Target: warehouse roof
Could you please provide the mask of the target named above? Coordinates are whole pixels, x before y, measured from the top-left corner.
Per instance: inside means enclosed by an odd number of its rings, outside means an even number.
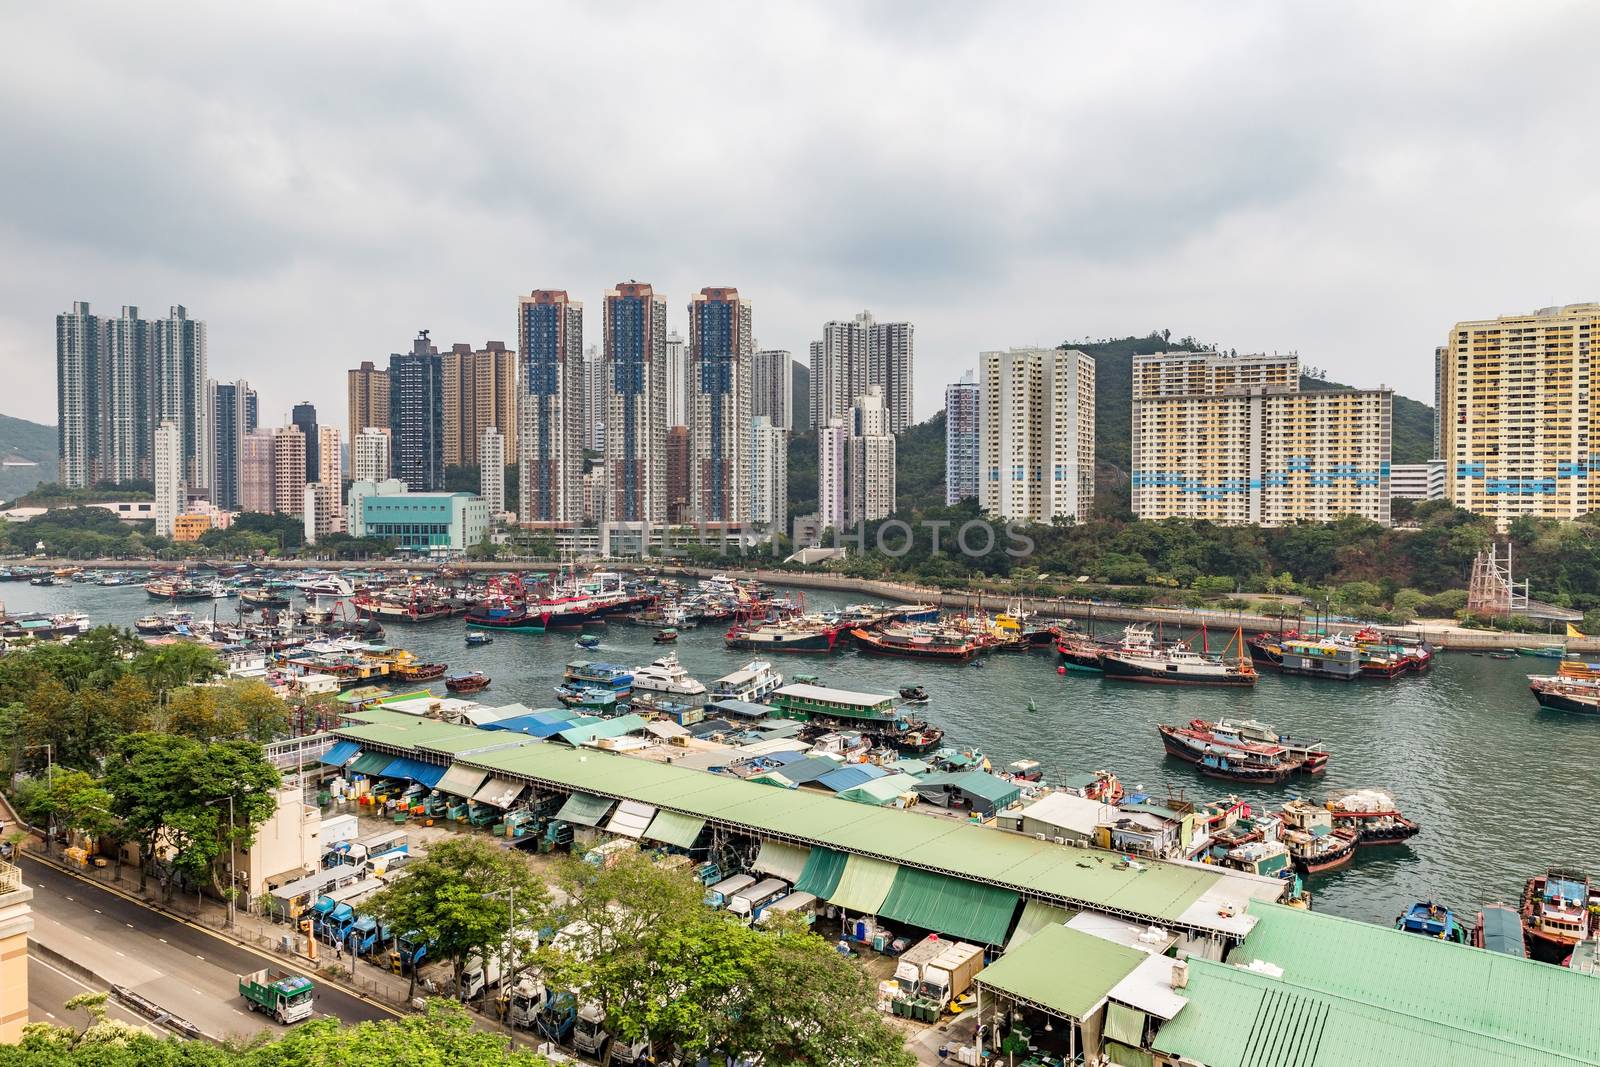
[[[1062,1017],[1079,1020],[1091,1017],[1105,1001],[1111,990],[1146,961],[1147,954],[1059,925],[1049,924],[976,975],[978,983]]]
[[[1112,852],[1055,845],[1025,836],[892,808],[853,803],[811,790],[777,790],[737,779],[591,749],[576,751],[560,745],[535,744],[463,757],[463,761],[507,778],[521,777],[555,787],[634,799],[752,832],[861,854],[1000,885],[1070,906],[1085,906],[1182,927],[1242,936],[1257,921],[1243,909],[1250,899],[1278,899],[1284,883],[1192,864],[1152,861],[1130,864]],[[448,731],[476,733],[471,727],[430,724],[380,713],[372,724],[338,730],[342,736],[365,743],[409,747],[421,736],[448,737]]]

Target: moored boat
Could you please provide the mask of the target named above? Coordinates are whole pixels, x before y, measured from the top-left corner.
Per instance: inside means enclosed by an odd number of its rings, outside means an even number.
[[[1471,944],[1476,947],[1518,957],[1526,958],[1527,952],[1522,917],[1515,908],[1502,904],[1485,905],[1478,914],[1476,924],[1471,934]]]
[[[455,693],[472,693],[480,691],[489,686],[491,680],[485,673],[477,671],[448,674],[445,678],[445,685],[448,691]]]
[[[1526,942],[1531,956],[1544,962],[1563,963],[1579,942],[1596,936],[1598,919],[1590,904],[1600,904],[1593,899],[1590,878],[1584,873],[1575,869],[1552,868],[1543,875],[1530,878],[1525,886],[1521,907]]]
[[[1324,808],[1296,798],[1283,806],[1281,839],[1288,849],[1296,868],[1305,874],[1322,873],[1349,864],[1356,850],[1357,836],[1354,831],[1333,828],[1330,813]]]
[[[1376,789],[1349,789],[1333,793],[1326,802],[1326,806],[1332,814],[1334,827],[1354,830],[1358,836],[1358,843],[1363,846],[1391,845],[1404,843],[1421,831],[1421,826],[1400,813],[1392,796],[1387,791]]]
[[[725,644],[728,649],[739,651],[754,651],[762,654],[779,653],[830,653],[841,645],[841,637],[845,632],[845,625],[801,618],[780,622],[756,624],[752,626],[734,625],[725,633]]]
[[[766,697],[783,685],[783,676],[774,670],[771,663],[759,660],[752,660],[739,670],[715,680],[709,688],[709,700],[736,700],[751,703],[762,703]]]
[[[670,652],[647,665],[634,668],[632,685],[636,691],[661,694],[679,702],[700,703],[704,701],[707,690],[704,684],[691,677],[678,661],[676,654]]]
[[[903,709],[897,707],[893,695],[856,692],[797,682],[773,691],[768,702],[774,707],[776,716],[825,725],[829,727],[856,730],[880,744],[887,745],[906,755],[922,755],[938,748],[944,737],[943,729],[924,720],[903,715]]]
[[[555,691],[558,701],[568,707],[579,708],[597,713],[610,713],[616,710],[619,702],[626,694],[613,690],[590,686],[568,684],[555,687]]]
[[[1075,635],[1063,635],[1057,640],[1056,648],[1059,658],[1058,665],[1068,671],[1091,673],[1103,673],[1104,669],[1101,659],[1104,653],[1111,647],[1089,638]]]
[[[1251,719],[1235,719],[1221,718],[1214,722],[1203,719],[1190,720],[1191,729],[1208,731],[1219,741],[1282,746],[1290,755],[1303,761],[1300,771],[1311,774],[1322,773],[1326,768],[1330,753],[1321,742],[1306,742],[1296,741],[1288,735],[1279,733],[1276,727]]]
[[[856,628],[849,632],[858,650],[875,654],[953,662],[966,662],[996,642],[982,635],[936,625],[890,625],[874,629]]]
[[[564,672],[564,680],[581,685],[599,687],[621,692],[627,691],[633,687],[634,679],[628,668],[620,664],[582,660],[574,660],[567,663]]]
[[[469,646],[480,646],[492,643],[493,639],[489,634],[481,632],[470,631],[465,634],[465,644]]]
[[[1530,687],[1540,707],[1550,710],[1587,715],[1600,714],[1600,683],[1592,679],[1557,676],[1529,676]]]
[[[1467,944],[1468,934],[1465,928],[1458,922],[1449,908],[1432,901],[1420,901],[1414,903],[1395,920],[1395,928],[1403,932],[1421,935],[1458,944]]]
[[[1239,658],[1232,662],[1203,655],[1181,642],[1159,648],[1149,625],[1133,624],[1126,629],[1122,643],[1115,649],[1103,653],[1100,659],[1106,678],[1123,681],[1176,685],[1217,686],[1254,686],[1258,675],[1242,650]],[[1238,640],[1243,649],[1242,633]]]
[[[1209,730],[1158,724],[1157,728],[1167,754],[1195,766],[1198,771],[1207,776],[1226,780],[1272,784],[1281,783],[1304,768],[1305,759],[1293,755],[1283,745],[1245,742],[1235,737],[1221,738]]]

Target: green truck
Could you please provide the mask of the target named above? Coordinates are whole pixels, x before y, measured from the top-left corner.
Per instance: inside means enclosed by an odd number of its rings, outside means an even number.
[[[263,968],[247,975],[240,975],[238,979],[239,994],[246,1000],[249,1010],[263,1012],[285,1025],[302,1021],[310,1017],[313,1011],[314,982],[308,978],[272,968]]]

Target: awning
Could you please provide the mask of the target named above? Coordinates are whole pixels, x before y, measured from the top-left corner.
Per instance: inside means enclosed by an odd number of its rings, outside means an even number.
[[[769,874],[793,885],[800,877],[806,866],[810,852],[809,848],[773,841],[764,841],[753,865],[753,870]]]
[[[605,831],[636,839],[640,837],[652,821],[656,813],[656,807],[633,800],[624,800],[619,802],[614,813],[605,827]]]
[[[902,865],[877,913],[881,916],[981,944],[1000,945],[1004,943],[1019,898],[1015,892],[963,879],[954,878]]]
[[[400,757],[391,761],[381,773],[383,777],[408,779],[432,789],[445,774],[445,767]]]
[[[472,769],[460,764],[453,764],[439,781],[435,788],[442,792],[461,797],[472,797],[484,783],[488,776],[487,772]]]
[[[703,818],[661,809],[656,815],[643,836],[647,839],[678,847],[686,850],[692,849],[705,824]]]
[[[843,873],[834,892],[826,899],[847,911],[868,915],[876,915],[895,880],[897,864],[852,854],[847,857]]]
[[[1008,951],[1019,947],[1046,925],[1065,924],[1076,914],[1038,900],[1027,900],[1016,927],[1006,945]]]
[[[594,827],[599,827],[616,802],[609,798],[579,792],[575,792],[568,798],[555,817],[559,820]]]
[[[1142,1047],[1144,1043],[1144,1029],[1146,1017],[1143,1012],[1113,1001],[1109,1001],[1104,1032],[1105,1036],[1136,1048]]]
[[[321,758],[320,763],[334,767],[342,767],[360,755],[360,747],[358,742],[346,740],[340,740],[327,751]]]
[[[525,789],[525,784],[491,776],[488,781],[471,797],[475,802],[488,804],[495,807],[506,809],[510,807]]]
[[[807,892],[822,900],[828,899],[836,890],[846,865],[847,854],[823,847],[813,847],[810,852],[803,870],[794,887],[796,892]]]
[[[1105,1003],[1109,991],[1144,960],[1148,954],[1063,926],[1049,924],[1018,949],[1006,953],[978,973],[975,981],[990,993],[1001,993],[1056,1016],[1081,1021],[1089,1018]]]
[[[352,773],[374,775],[381,773],[393,760],[392,756],[375,752],[366,752],[359,756],[351,765],[349,769]]]

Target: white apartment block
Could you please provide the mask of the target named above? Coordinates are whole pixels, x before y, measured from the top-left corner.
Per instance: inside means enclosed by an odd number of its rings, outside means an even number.
[[[493,427],[488,427],[483,432],[479,442],[478,459],[480,474],[480,495],[488,505],[491,522],[505,511],[505,485],[506,443],[504,435]]]
[[[1386,390],[1319,390],[1300,392],[1298,356],[1230,355],[1212,352],[1140,355],[1133,362],[1131,503],[1140,519],[1183,517],[1233,524],[1283,525],[1297,521],[1329,521],[1350,513],[1387,524],[1389,517],[1392,393]]]
[[[847,526],[846,509],[846,463],[848,432],[842,419],[834,419],[817,428],[818,452],[818,520],[820,529],[844,530]]]
[[[1390,497],[1423,501],[1445,499],[1447,490],[1447,481],[1444,460],[1434,460],[1420,464],[1395,464],[1390,467]]]
[[[346,518],[340,497],[340,487],[338,482],[315,482],[305,484],[302,496],[302,510],[305,538],[308,544],[315,544],[329,534],[346,532]]]
[[[667,428],[689,425],[693,384],[687,342],[675,329],[667,335],[665,346],[666,410]]]
[[[186,498],[181,430],[176,420],[163,420],[157,427],[154,434],[155,534],[170,538],[174,532],[176,517],[183,512]]]
[[[869,311],[863,311],[850,320],[836,320],[825,323],[822,341],[812,343],[810,376],[812,425],[823,426],[832,419],[847,417],[851,404],[871,386],[879,387],[888,415],[890,432],[898,433],[914,423],[913,400],[914,327],[907,322],[878,323]]]
[[[787,531],[787,433],[768,416],[758,415],[751,419],[749,455],[750,460],[749,499],[747,515],[749,523],[778,532]]]
[[[846,488],[845,519],[850,527],[886,518],[893,512],[895,504],[895,438],[889,431],[890,414],[884,404],[881,389],[874,384],[852,403],[845,457]]]
[[[1017,348],[980,354],[980,503],[989,514],[1012,521],[1047,523],[1057,518],[1080,520],[1089,517],[1094,493],[1095,362],[1088,354],[1071,349]]]
[[[381,481],[387,480],[390,475],[390,429],[370,427],[361,431],[352,443],[351,468],[352,480]]]
[[[785,350],[759,350],[754,353],[751,366],[751,416],[767,416],[771,421],[773,426],[782,430],[793,429],[791,412],[793,381],[791,352]]]
[[[967,371],[959,382],[948,385],[945,394],[946,430],[946,505],[953,505],[967,499],[976,499],[979,494],[979,442],[981,391],[973,371]]]

